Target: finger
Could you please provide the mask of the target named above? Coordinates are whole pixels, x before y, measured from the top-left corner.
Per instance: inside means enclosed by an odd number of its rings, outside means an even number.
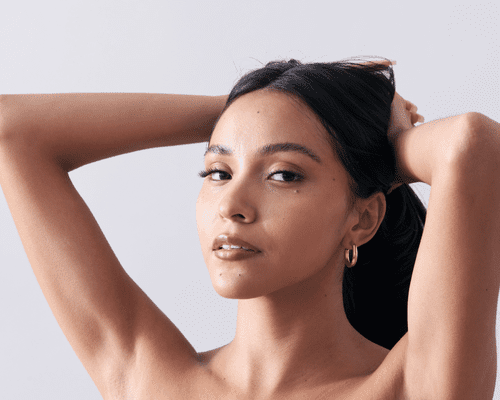
[[[398,63],[394,60],[379,60],[381,61],[376,61],[376,63],[386,65],[395,65]]]
[[[362,62],[358,64],[363,65],[377,64],[380,64],[388,66],[389,65],[396,65],[396,61],[394,60],[378,60],[380,61],[376,61]]]
[[[412,114],[411,117],[411,122],[414,126],[417,123],[424,123],[425,120],[423,116],[419,114]]]
[[[418,107],[413,103],[407,100],[406,102],[407,102],[406,106],[409,111],[416,113],[416,112],[418,109]]]
[[[415,113],[411,113],[410,116],[410,120],[412,125],[415,125],[416,124],[418,120],[418,116]]]

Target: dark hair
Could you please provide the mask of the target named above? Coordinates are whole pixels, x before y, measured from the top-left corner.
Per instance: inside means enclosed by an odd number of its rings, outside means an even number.
[[[247,93],[262,89],[279,91],[300,99],[317,115],[329,134],[329,140],[335,153],[347,171],[350,179],[352,205],[356,196],[365,199],[378,192],[383,192],[386,197],[386,214],[377,232],[371,240],[358,249],[358,262],[354,268],[344,268],[342,279],[343,302],[347,318],[353,327],[367,339],[388,349],[392,348],[407,331],[407,306],[410,281],[426,218],[426,208],[409,185],[404,184],[387,195],[396,174],[396,162],[394,150],[387,137],[392,102],[395,92],[395,81],[392,66],[369,61],[362,63],[346,60],[328,63],[302,63],[293,59],[289,61],[271,61],[264,67],[250,72],[240,78],[230,93],[223,112],[239,97]]]

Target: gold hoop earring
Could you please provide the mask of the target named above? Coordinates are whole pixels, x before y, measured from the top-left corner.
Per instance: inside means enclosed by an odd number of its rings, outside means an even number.
[[[349,260],[349,254],[350,250],[348,249],[345,250],[345,258],[347,262],[347,267],[351,268],[354,267],[357,262],[358,256],[358,252],[357,247],[354,243],[353,245],[353,250],[352,248],[353,254],[352,258],[353,257],[352,261]]]

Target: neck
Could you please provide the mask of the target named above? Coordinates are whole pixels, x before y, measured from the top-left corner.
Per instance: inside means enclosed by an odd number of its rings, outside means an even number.
[[[342,293],[342,284],[339,280],[339,267],[328,265],[320,271],[306,280],[268,295],[246,300],[239,300],[236,333],[234,340],[224,348],[221,354],[227,367],[226,374],[233,375],[243,391],[247,393],[270,393],[283,390],[283,388],[300,385],[320,385],[335,379],[341,380],[352,375],[355,369],[359,370],[361,359],[366,357],[366,340],[351,326],[345,314]]]

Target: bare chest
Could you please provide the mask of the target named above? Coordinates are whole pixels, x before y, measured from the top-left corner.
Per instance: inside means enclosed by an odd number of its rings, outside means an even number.
[[[281,392],[270,395],[251,393],[238,389],[238,385],[233,384],[223,377],[215,375],[205,369],[199,369],[186,376],[175,377],[175,381],[151,374],[148,379],[142,381],[141,389],[134,398],[141,399],[147,399],[218,400],[300,400],[308,399],[323,400],[341,399],[346,400],[407,400],[403,393],[404,377],[402,371],[402,362],[393,354],[389,354],[379,367],[375,371],[368,375],[349,378],[342,381],[326,383],[326,384],[284,388]]]
[[[322,374],[328,378],[320,381],[286,385],[274,393],[260,393],[242,389],[240,376],[223,367],[216,368],[227,364],[213,362],[217,350],[205,353],[200,360],[200,364],[187,372],[177,371],[174,375],[161,368],[161,364],[157,364],[152,368],[153,364],[147,363],[141,367],[141,378],[136,381],[139,385],[135,387],[133,399],[143,399],[222,400],[300,400],[308,399],[323,400],[341,399],[346,400],[409,400],[405,392],[404,367],[406,340],[406,335],[391,351],[367,353],[364,367],[356,368],[349,373],[342,379],[330,379],[331,374]]]
[[[373,374],[366,377],[354,378],[341,382],[332,383],[318,387],[302,388],[291,388],[275,394],[266,396],[262,395],[244,393],[219,382],[211,382],[202,380],[190,388],[184,395],[189,397],[179,397],[177,398],[212,400],[300,400],[308,399],[321,400],[332,400],[336,399],[349,400],[407,400],[403,397],[402,384],[402,378],[393,373],[382,376]]]

